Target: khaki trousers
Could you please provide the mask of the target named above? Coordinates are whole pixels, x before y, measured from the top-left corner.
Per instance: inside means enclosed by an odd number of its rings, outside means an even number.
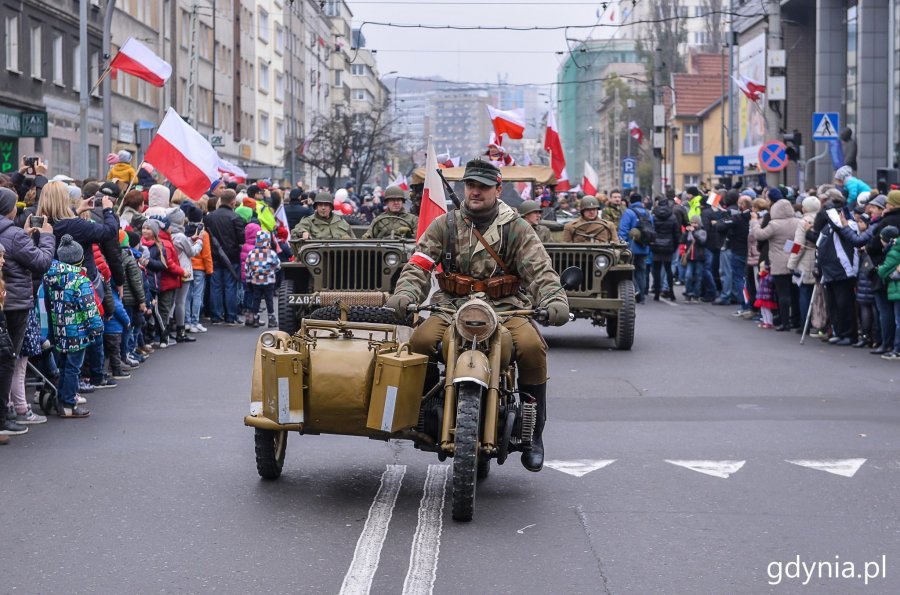
[[[530,385],[544,384],[547,380],[546,347],[538,331],[528,319],[517,317],[509,320],[503,325],[509,332],[516,351],[516,361],[518,368],[519,383]],[[416,353],[426,355],[433,361],[437,360],[437,347],[450,323],[441,316],[431,316],[422,324],[414,329],[410,342],[411,350]]]

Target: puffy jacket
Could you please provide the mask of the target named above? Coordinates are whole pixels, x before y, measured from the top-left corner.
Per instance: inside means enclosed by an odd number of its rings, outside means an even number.
[[[719,225],[723,217],[723,212],[712,208],[709,204],[704,201],[701,204],[700,216],[702,225],[707,234],[707,239],[706,246],[708,250],[718,251],[722,249],[725,241],[725,234],[719,234]]]
[[[778,200],[771,206],[771,220],[766,227],[760,227],[760,219],[751,220],[750,225],[757,240],[769,241],[769,252],[770,272],[774,275],[785,275],[791,272],[788,268],[788,259],[791,253],[784,250],[786,242],[794,240],[799,220],[794,217],[794,211],[790,202],[786,200]]]
[[[789,256],[787,266],[789,270],[799,272],[801,276],[801,283],[806,284],[814,284],[815,280],[813,272],[815,266],[816,256],[816,246],[806,238],[804,226],[805,221],[811,224],[815,221],[815,213],[805,213],[796,228],[793,242],[800,245],[800,251]]]
[[[117,230],[113,237],[97,243],[105,259],[111,273],[112,279],[117,286],[122,286],[125,282],[125,275],[124,268],[121,262],[121,254],[120,245],[118,241],[118,220],[117,223]],[[95,210],[91,210],[90,213],[91,220],[98,224],[104,224],[104,217]]]
[[[244,232],[245,222],[228,206],[220,206],[212,212],[208,214],[205,219],[206,229],[218,243],[232,264],[240,264],[241,248],[244,242]],[[218,251],[213,247],[212,253],[213,261],[224,266]]]
[[[671,257],[680,242],[681,234],[681,230],[678,221],[674,215],[673,209],[667,204],[660,204],[653,211],[653,224],[656,234],[655,242],[650,246],[654,257],[664,257],[657,260],[662,260],[666,257]]]
[[[97,223],[76,217],[67,218],[57,221],[50,221],[57,244],[65,234],[71,235],[73,239],[81,245],[84,251],[84,266],[87,271],[89,278],[94,278],[97,270],[93,255],[92,244],[102,244],[110,240],[116,241],[118,235],[119,225],[113,210],[109,208],[102,211],[102,223]]]
[[[107,175],[107,181],[118,180],[123,181],[126,183],[131,183],[132,181],[136,181],[137,173],[133,167],[128,163],[120,162],[113,165]]]
[[[733,253],[744,257],[748,256],[749,243],[750,215],[751,211],[747,210],[742,212],[735,211],[732,215],[728,226],[727,239],[729,248]]]
[[[892,246],[888,250],[883,263],[879,266],[878,271],[879,276],[883,279],[887,289],[888,299],[891,301],[900,301],[900,281],[890,279],[890,275],[895,272],[900,264],[900,243],[894,241]]]
[[[880,219],[874,225],[870,226],[872,237],[866,246],[866,251],[876,266],[881,264],[884,260],[886,254],[883,245],[880,240],[880,232],[883,227],[890,225],[894,226],[900,229],[900,209],[886,211]]]
[[[136,260],[133,252],[130,247],[122,247],[122,260],[126,275],[126,281],[123,287],[123,303],[130,307],[138,306],[146,300],[144,289],[144,275]]]
[[[166,269],[165,261],[163,257],[158,244],[154,242],[141,238],[141,244],[148,249],[149,259],[145,266],[147,273],[148,284],[152,292],[158,293],[160,290],[160,279],[162,272]]]
[[[103,323],[98,308],[93,285],[79,267],[54,260],[44,278],[46,309],[50,317],[49,334],[56,350],[65,353],[75,352],[85,349],[103,330]]]
[[[637,203],[633,203],[623,214],[620,220],[618,231],[618,235],[620,239],[629,243],[630,249],[634,255],[647,255],[650,251],[649,246],[643,246],[634,241],[630,234],[631,230],[640,227],[640,222],[639,215],[645,215],[649,217],[652,225],[652,216],[641,206]]]
[[[193,279],[193,274],[192,259],[200,254],[203,247],[202,238],[197,240],[196,242],[189,238],[183,233],[175,233],[172,237],[172,242],[176,250],[180,266],[184,272],[182,279],[184,281],[189,281]]]
[[[819,228],[820,232],[816,243],[817,249],[817,262],[822,275],[822,282],[826,283],[856,278],[858,273],[859,260],[857,252],[853,245],[837,233],[835,227],[826,223]],[[821,210],[817,215],[817,223],[815,229],[819,226],[819,217],[824,215],[827,222],[827,215]]]
[[[123,334],[129,326],[131,322],[122,302],[114,292],[114,306],[112,315],[104,322],[104,334]]]
[[[245,265],[247,257],[251,250],[253,250],[256,244],[256,234],[261,228],[257,223],[250,223],[245,226],[244,235],[245,239],[241,249],[240,257],[241,273],[241,280],[246,282],[246,272]]]
[[[5,310],[26,310],[33,307],[34,282],[32,278],[42,276],[50,267],[54,256],[56,243],[53,235],[40,232],[37,246],[34,241],[22,228],[16,227],[12,221],[0,216],[0,243],[5,249],[5,264],[2,270],[3,278],[6,284]]]
[[[160,231],[159,238],[163,246],[167,267],[160,273],[160,286],[159,290],[163,292],[180,288],[185,272],[181,266],[177,250],[173,244],[171,236],[165,231]]]
[[[844,184],[844,190],[846,191],[848,198],[848,205],[852,207],[855,203],[860,193],[870,191],[871,189],[864,181],[852,176],[847,178]]]
[[[703,262],[705,258],[705,246],[707,239],[707,232],[701,228],[691,231],[684,231],[680,242],[686,245],[686,254],[688,262],[694,262],[696,261]]]
[[[193,257],[191,261],[191,264],[193,271],[202,271],[209,275],[213,274],[213,261],[211,245],[209,233],[205,230],[201,233],[202,243],[202,248],[199,254]]]

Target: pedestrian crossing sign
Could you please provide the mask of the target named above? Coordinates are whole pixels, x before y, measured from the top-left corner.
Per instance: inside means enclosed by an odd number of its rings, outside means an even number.
[[[813,140],[818,141],[823,141],[836,140],[840,137],[838,136],[839,124],[839,114],[836,112],[814,112],[812,120],[813,136]]]

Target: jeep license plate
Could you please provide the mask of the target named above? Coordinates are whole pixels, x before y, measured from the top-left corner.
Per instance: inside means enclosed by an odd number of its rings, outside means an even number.
[[[318,294],[288,294],[288,305],[299,305],[320,304],[320,298]]]

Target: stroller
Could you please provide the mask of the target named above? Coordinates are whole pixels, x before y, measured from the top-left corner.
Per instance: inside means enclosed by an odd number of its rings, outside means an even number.
[[[35,396],[32,401],[32,404],[40,408],[41,412],[45,415],[58,413],[57,388],[55,382],[46,376],[37,365],[33,364],[30,357],[27,366],[25,384],[26,392],[35,391]],[[52,357],[52,354],[45,354],[44,357]]]

